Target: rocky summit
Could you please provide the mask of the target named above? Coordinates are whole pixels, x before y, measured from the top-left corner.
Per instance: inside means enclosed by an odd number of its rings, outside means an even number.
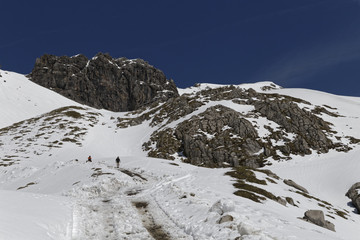
[[[82,54],[71,57],[63,56],[60,57],[46,54],[36,60],[33,70],[28,76],[33,82],[50,89],[66,97],[82,104],[101,109],[101,108],[117,112],[134,110],[151,103],[158,101],[165,101],[170,98],[175,97],[179,95],[176,87],[173,81],[166,78],[163,72],[141,59],[130,60],[126,58],[121,58],[115,59],[107,54],[99,53],[90,60]]]

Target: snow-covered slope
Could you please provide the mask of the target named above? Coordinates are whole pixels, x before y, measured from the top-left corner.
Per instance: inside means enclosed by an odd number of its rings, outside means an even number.
[[[36,84],[30,81],[23,75],[12,72],[4,71],[0,70],[0,92],[0,108],[2,112],[1,115],[0,128],[7,126],[12,124],[50,111],[57,108],[70,105],[79,105],[79,104],[51,91]]]
[[[356,144],[350,152],[338,152],[332,149],[329,153],[319,155],[314,151],[311,155],[295,156],[289,161],[272,161],[272,165],[265,167],[277,174],[279,178],[261,171],[247,170],[247,174],[254,174],[258,182],[267,184],[249,183],[283,198],[290,197],[294,200],[295,206],[288,204],[284,206],[275,201],[268,199],[259,203],[232,194],[237,190],[233,185],[236,180],[227,175],[232,169],[228,168],[214,169],[198,167],[184,163],[179,160],[171,161],[146,157],[147,153],[143,151],[142,145],[158,127],[150,125],[151,120],[145,120],[140,124],[125,128],[118,127],[117,118],[134,118],[140,114],[115,113],[81,106],[31,82],[21,75],[1,72],[0,85],[2,93],[0,104],[5,113],[0,116],[0,126],[7,127],[0,132],[0,239],[161,239],[248,239],[334,239],[358,240],[360,217],[349,204],[349,199],[344,196],[351,184],[359,181],[360,147]],[[333,128],[344,136],[360,137],[360,98],[343,97],[304,89],[283,89],[270,82],[241,85],[237,87],[298,97],[318,106],[329,105],[343,117],[339,118],[324,114],[323,119],[333,123]],[[300,219],[308,209],[318,209],[324,211],[326,219],[334,223],[336,232],[312,224]],[[296,190],[283,183],[283,179],[291,179],[307,188],[309,195],[298,194]],[[231,101],[218,101],[215,103],[225,105],[237,111],[250,111],[249,106],[235,104]],[[181,90],[182,94],[192,94],[202,89],[219,87],[219,85],[202,84],[197,87]],[[168,126],[173,126],[215,104],[210,102],[191,114],[173,122]],[[115,156],[121,157],[120,169],[115,167]],[[87,155],[92,155],[93,162],[86,163]]]

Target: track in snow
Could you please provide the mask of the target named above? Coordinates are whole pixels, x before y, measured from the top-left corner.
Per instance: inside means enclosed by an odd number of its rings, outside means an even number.
[[[157,224],[149,211],[147,210],[148,204],[147,202],[133,202],[134,205],[138,210],[142,217],[142,221],[144,226],[150,234],[155,240],[171,240],[170,236],[163,230],[162,226]]]
[[[83,188],[78,192],[76,192],[77,203],[74,207],[73,214],[72,240],[88,239],[90,240],[101,239],[107,240],[128,239],[153,239],[157,240],[186,239],[192,239],[192,237],[186,234],[183,230],[178,228],[156,203],[151,195],[155,191],[159,190],[159,184],[152,179],[148,180],[139,174],[125,169],[119,169],[119,171],[132,177],[136,183],[132,186],[123,189],[116,178],[111,178],[92,186]]]

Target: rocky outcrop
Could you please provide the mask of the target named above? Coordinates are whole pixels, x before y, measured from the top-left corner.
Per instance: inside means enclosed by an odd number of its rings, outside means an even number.
[[[360,182],[357,182],[347,191],[346,196],[350,198],[352,201],[352,203],[357,210],[359,214],[360,212]]]
[[[52,55],[45,55],[37,59],[33,71],[29,74],[29,78],[34,82],[38,84],[51,89],[66,97],[83,104],[98,108],[102,108],[114,111],[131,111],[156,101],[165,101],[170,98],[178,96],[177,89],[173,81],[166,78],[163,72],[150,65],[145,61],[140,59],[131,60],[124,58],[114,59],[108,54],[99,53],[90,60],[83,55],[79,55],[71,57],[64,56],[60,57]]]
[[[283,182],[288,185],[297,189],[303,192],[308,194],[309,193],[307,189],[294,182],[294,181],[289,179],[285,179]]]
[[[259,167],[264,165],[267,158],[280,159],[290,159],[292,155],[300,155],[311,154],[314,150],[320,153],[324,153],[331,149],[335,149],[339,151],[345,151],[352,149],[340,142],[332,142],[329,137],[334,138],[335,132],[331,130],[331,124],[325,121],[318,115],[332,113],[323,108],[319,108],[315,111],[310,110],[314,106],[303,100],[283,95],[260,93],[252,89],[243,89],[231,86],[220,88],[206,89],[193,94],[185,94],[179,97],[171,99],[156,110],[151,112],[152,116],[151,127],[159,126],[159,130],[153,133],[150,140],[143,145],[145,150],[149,152],[149,156],[170,159],[174,159],[174,156],[185,156],[184,160],[193,164],[211,167],[234,166],[242,165],[252,167]],[[210,107],[187,120],[178,122],[175,127],[167,127],[167,125],[187,115],[192,114],[210,101],[224,101],[224,100],[239,104],[242,108],[254,110],[243,113],[238,112],[233,109],[219,105],[215,107]],[[125,119],[120,125],[135,123],[135,120]],[[150,112],[146,111],[147,112],[139,117],[146,120]],[[259,120],[263,124],[263,119],[267,120],[263,126],[259,126]],[[263,133],[261,138],[258,133],[259,129]],[[333,113],[331,117],[338,117]]]
[[[332,141],[328,139],[324,131],[330,131],[330,125],[323,120],[310,112],[300,108],[296,103],[289,101],[289,99],[273,98],[275,99],[266,99],[263,101],[257,101],[253,103],[257,112],[266,117],[266,118],[275,122],[285,129],[287,132],[296,133],[297,135],[296,139],[289,145],[281,150],[285,154],[294,153],[307,154],[311,154],[310,148],[324,153],[333,147]]]
[[[261,159],[254,155],[263,149],[258,140],[258,136],[257,132],[252,124],[241,116],[241,114],[232,109],[219,105],[209,108],[204,112],[178,124],[175,130],[168,128],[158,132],[152,137],[152,141],[156,142],[156,148],[148,155],[155,157],[171,158],[171,155],[179,152],[183,153],[191,164],[212,167],[220,167],[227,164],[233,166],[244,165],[252,167],[258,167],[262,165]],[[147,146],[152,145],[149,142]]]
[[[332,231],[335,231],[335,225],[332,223],[326,220],[325,219],[323,211],[319,210],[309,210],[305,212],[303,219],[316,225],[323,227]]]
[[[232,109],[219,105],[208,108],[205,112],[179,124],[175,131],[175,135],[182,143],[180,151],[184,153],[189,159],[192,164],[199,165],[210,162],[215,163],[215,166],[222,166],[225,162],[235,166],[240,164],[249,166],[258,167],[259,163],[250,156],[263,149],[255,139],[259,137],[254,127],[249,121],[245,119],[237,112]]]

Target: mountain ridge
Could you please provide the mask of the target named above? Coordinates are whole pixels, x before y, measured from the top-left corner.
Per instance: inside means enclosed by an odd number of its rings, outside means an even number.
[[[234,239],[238,237],[249,239],[289,239],[290,235],[302,239],[356,239],[358,231],[356,227],[360,220],[345,193],[357,180],[358,159],[360,131],[358,124],[360,116],[356,110],[360,103],[360,99],[338,96],[306,90],[283,89],[269,82],[234,86],[217,86],[201,84],[186,90],[179,90],[181,96],[172,98],[165,102],[155,102],[130,112],[115,112],[88,107],[63,98],[58,99],[58,107],[40,108],[38,99],[54,99],[57,94],[49,90],[49,94],[36,99],[38,93],[18,100],[18,108],[6,108],[16,116],[27,108],[39,109],[28,115],[9,119],[14,125],[8,124],[0,132],[0,146],[2,153],[0,171],[1,194],[6,189],[14,192],[9,197],[29,192],[38,198],[49,199],[53,196],[61,196],[73,203],[64,200],[64,214],[56,213],[64,218],[60,229],[37,227],[28,227],[24,230],[37,229],[38,233],[49,232],[64,239],[81,238],[105,238],[108,233],[110,239],[133,237],[152,238],[142,224],[136,209],[131,206],[132,201],[147,201],[150,205],[149,210],[154,219],[173,232],[168,235],[178,239]],[[337,152],[336,147],[323,152],[309,147],[310,153],[298,154],[292,152],[287,156],[280,153],[280,147],[287,142],[270,137],[268,142],[282,158],[277,159],[270,155],[266,158],[265,167],[255,169],[242,166],[230,168],[231,164],[224,164],[219,169],[197,167],[183,162],[191,162],[191,158],[172,146],[171,141],[177,140],[176,135],[166,134],[170,130],[184,135],[182,123],[207,119],[207,126],[212,126],[211,119],[215,119],[215,132],[207,132],[208,127],[195,127],[194,138],[198,137],[207,141],[231,130],[235,126],[229,120],[243,118],[252,125],[259,136],[253,141],[264,141],[264,137],[274,135],[267,126],[274,130],[286,133],[289,139],[296,139],[297,133],[288,132],[284,126],[268,118],[266,113],[258,116],[254,112],[261,100],[272,99],[267,104],[278,101],[291,102],[289,111],[301,109],[331,124],[329,130],[320,129],[330,141],[352,147],[346,152]],[[308,209],[322,209],[325,219],[335,224],[336,233],[300,220]],[[15,101],[12,97],[19,87],[8,88],[14,78],[21,77],[24,84],[30,80],[13,73],[1,71],[0,86],[2,91],[12,93],[2,97],[3,104]],[[153,149],[161,153],[160,148],[174,151],[167,154],[175,159],[168,161],[161,155],[159,159],[146,157]],[[288,178],[309,190],[306,194],[284,183]],[[117,154],[122,158],[120,171],[114,168]],[[116,232],[112,228],[108,218],[115,218]],[[31,92],[39,92],[42,87],[32,85]],[[117,223],[125,223],[127,219],[131,222],[126,229]],[[93,163],[84,163],[88,155],[92,155]],[[11,239],[9,230],[5,230],[5,239]],[[230,139],[242,138],[241,131]],[[253,152],[266,156],[262,145],[261,151]],[[154,133],[167,138],[159,137],[153,141]],[[37,206],[35,201],[30,201],[29,206]],[[5,223],[10,211],[0,222]],[[24,104],[37,102],[38,106]],[[29,235],[31,239],[36,239],[36,235]],[[197,146],[189,143],[189,147]]]
[[[80,54],[72,57],[49,55],[45,54],[36,60],[33,71],[27,76],[34,82],[48,88],[68,98],[80,103],[100,109],[102,108],[114,111],[128,111],[135,110],[154,101],[165,101],[170,98],[178,96],[177,89],[172,79],[167,79],[161,70],[157,69],[142,59],[135,59],[131,60],[124,58],[113,59],[109,54],[99,53],[91,59],[87,59],[85,56]]]

